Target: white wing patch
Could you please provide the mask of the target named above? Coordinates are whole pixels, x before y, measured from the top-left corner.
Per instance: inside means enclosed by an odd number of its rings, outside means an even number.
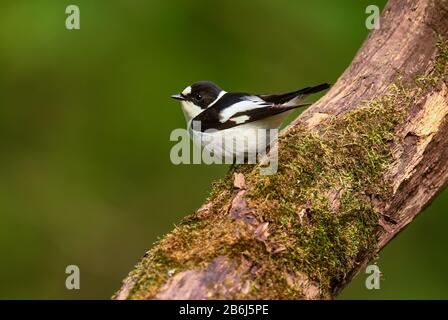
[[[236,123],[236,124],[240,124],[245,123],[248,119],[249,121],[250,117],[246,115],[242,115],[237,117],[231,118],[230,117],[230,121],[232,121]]]
[[[244,101],[238,102],[227,108],[221,111],[219,115],[220,119],[220,122],[223,123],[229,120],[234,115],[238,113],[255,109],[262,108],[267,106],[265,101],[260,98],[256,96],[248,96],[247,98],[246,96]],[[241,117],[236,117],[239,118]]]
[[[222,90],[214,101],[207,106],[207,108],[208,108],[215,104],[223,95],[227,93],[226,91]]]

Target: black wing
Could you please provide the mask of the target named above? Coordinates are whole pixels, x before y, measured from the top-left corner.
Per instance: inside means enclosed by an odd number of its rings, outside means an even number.
[[[309,87],[296,91],[279,95],[253,95],[245,93],[226,93],[217,101],[193,119],[192,122],[196,122],[196,125],[200,124],[200,131],[204,132],[209,129],[223,130],[269,117],[300,107],[307,106],[311,104],[301,104],[300,102],[306,95],[318,92],[329,88],[329,84],[322,84],[314,87]]]
[[[256,96],[245,93],[226,93],[217,101],[194,118],[192,120],[193,125],[197,126],[199,122],[202,133],[203,131],[210,129],[223,130],[242,124],[231,120],[231,118],[235,118],[235,115],[243,113],[248,114],[254,110],[257,110],[263,108],[267,108],[273,104],[267,102]],[[244,110],[246,111],[239,111]]]
[[[252,96],[247,94],[235,93],[230,94],[226,94],[214,104],[202,112],[192,120],[193,130],[199,130],[199,124],[202,132],[210,129],[221,130],[227,129],[251,122],[259,120],[285,112],[308,104],[289,106],[276,105],[265,101],[256,96]]]

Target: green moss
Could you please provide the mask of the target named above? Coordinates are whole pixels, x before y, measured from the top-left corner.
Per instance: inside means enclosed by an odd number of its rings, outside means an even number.
[[[436,45],[438,50],[437,51],[433,70],[431,71],[429,75],[424,75],[417,78],[417,84],[422,87],[426,87],[429,85],[434,86],[438,83],[448,75],[448,41],[442,35],[438,35],[438,39]]]
[[[336,118],[318,132],[310,132],[297,126],[280,140],[279,157],[280,161],[278,174],[270,176],[259,176],[255,169],[247,176],[248,185],[252,186],[247,195],[250,205],[256,208],[263,221],[271,222],[271,240],[287,249],[280,254],[271,255],[269,262],[272,270],[276,270],[275,274],[286,274],[290,272],[304,272],[320,285],[322,297],[329,296],[332,284],[340,281],[355,262],[358,255],[372,251],[376,242],[373,231],[377,226],[378,216],[371,202],[371,197],[386,199],[390,192],[388,183],[383,178],[385,170],[391,162],[390,143],[393,139],[394,128],[402,119],[404,109],[409,102],[409,96],[404,88],[392,85],[389,93],[379,100],[372,101],[357,110]],[[269,276],[274,272],[267,272],[265,278],[259,277],[260,282],[270,281]],[[338,194],[333,205],[328,200],[331,193]]]
[[[392,161],[390,145],[395,140],[395,129],[402,122],[411,101],[417,92],[422,92],[421,84],[429,85],[422,77],[407,90],[402,84],[393,84],[383,97],[365,102],[360,108],[329,120],[314,131],[297,126],[279,139],[279,160],[278,173],[262,177],[257,166],[238,166],[233,170],[244,173],[247,185],[246,199],[249,206],[257,210],[256,221],[269,223],[269,235],[266,241],[254,239],[251,228],[242,221],[229,219],[228,210],[235,194],[231,173],[216,183],[208,200],[211,204],[208,208],[185,218],[174,230],[155,244],[131,274],[137,281],[130,293],[129,298],[138,299],[152,298],[168,278],[185,270],[205,268],[213,258],[224,255],[237,262],[244,258],[252,263],[251,272],[244,274],[241,282],[248,282],[249,288],[247,294],[239,293],[231,297],[212,297],[219,298],[268,299],[290,299],[309,298],[309,292],[303,283],[316,283],[318,297],[330,298],[334,286],[341,281],[362,256],[374,257],[373,249],[377,241],[375,234],[379,217],[373,199],[386,200],[391,194],[390,183],[383,178]],[[438,45],[439,51],[433,73],[426,77],[432,82],[446,76],[447,62],[447,42],[439,39]],[[298,281],[306,274],[306,281]]]
[[[446,39],[441,35],[438,36],[437,47],[438,51],[437,52],[435,67],[435,71],[436,75],[441,76],[439,77],[446,76],[448,73],[448,40]]]

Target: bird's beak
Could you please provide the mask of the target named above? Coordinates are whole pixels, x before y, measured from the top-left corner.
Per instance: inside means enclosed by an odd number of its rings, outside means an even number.
[[[185,100],[185,96],[184,96],[181,94],[174,94],[176,95],[172,95],[171,98],[179,100],[183,100],[181,101]]]

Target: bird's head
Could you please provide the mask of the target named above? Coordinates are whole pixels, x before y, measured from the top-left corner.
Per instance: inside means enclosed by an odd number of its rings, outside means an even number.
[[[208,107],[224,93],[226,93],[223,90],[213,83],[208,81],[201,81],[193,84],[185,88],[180,94],[172,95],[171,98],[176,99],[181,101],[183,111],[188,122],[199,114]]]

